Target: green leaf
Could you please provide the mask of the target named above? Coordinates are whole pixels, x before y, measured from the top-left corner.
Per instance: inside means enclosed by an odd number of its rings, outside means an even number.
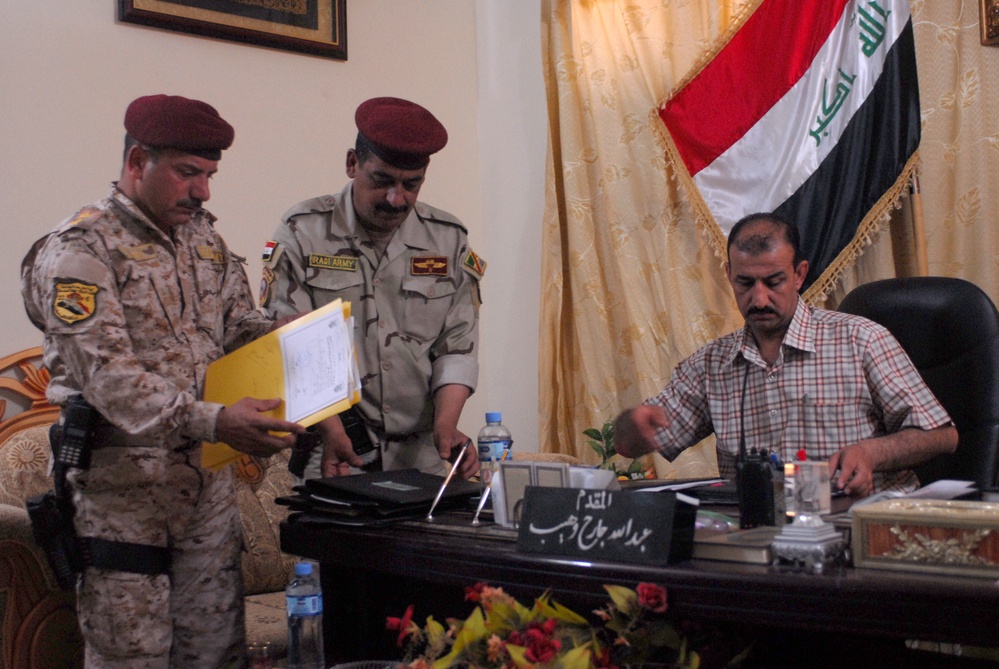
[[[613,585],[604,585],[605,589],[608,593],[614,606],[625,615],[631,615],[637,608],[638,597],[635,591],[623,586]]]
[[[506,644],[506,649],[517,668],[526,669],[533,666],[531,662],[527,660],[525,656],[526,652],[526,648],[510,644]]]
[[[608,458],[605,450],[602,445],[596,442],[592,441],[588,441],[588,443],[593,450],[602,458],[602,462],[606,462]]]
[[[555,619],[565,623],[584,627],[588,625],[588,621],[583,617],[574,611],[546,597],[544,598],[539,598],[539,603],[543,612],[546,617]]]
[[[590,666],[591,652],[588,643],[584,645],[574,648],[565,653],[559,663],[563,669],[586,669]]]
[[[599,442],[605,441],[604,435],[599,430],[592,428],[587,429],[582,432],[586,436]]]
[[[641,461],[636,459],[632,461],[627,470],[629,474],[634,473],[642,472],[644,469],[643,465]]]
[[[615,431],[615,423],[613,420],[609,420],[604,423],[602,429],[603,441],[609,444],[613,444],[614,435]]]

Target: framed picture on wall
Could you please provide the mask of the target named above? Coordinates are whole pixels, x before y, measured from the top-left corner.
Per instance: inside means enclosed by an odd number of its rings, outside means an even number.
[[[984,45],[999,45],[999,0],[980,0],[980,13],[981,43]]]
[[[296,52],[347,61],[346,0],[118,0],[118,17],[119,21]]]

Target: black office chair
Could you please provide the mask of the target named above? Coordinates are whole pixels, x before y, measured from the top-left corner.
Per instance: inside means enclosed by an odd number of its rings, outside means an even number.
[[[977,286],[962,279],[939,277],[916,277],[881,280],[858,286],[845,297],[839,307],[840,311],[866,317],[886,327],[902,345],[928,385],[951,416],[959,433],[959,444],[954,454],[937,457],[914,469],[923,485],[942,479],[972,480],[981,488],[994,487],[999,483],[999,313],[989,297]]]

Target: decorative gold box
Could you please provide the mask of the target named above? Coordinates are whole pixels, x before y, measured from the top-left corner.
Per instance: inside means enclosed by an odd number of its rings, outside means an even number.
[[[995,578],[999,576],[999,503],[924,499],[897,499],[872,503],[852,509],[852,545],[854,566],[861,567]]]

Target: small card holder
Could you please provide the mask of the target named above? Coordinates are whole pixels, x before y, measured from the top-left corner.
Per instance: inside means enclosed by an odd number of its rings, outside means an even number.
[[[522,503],[526,489],[530,486],[551,487],[559,488],[570,486],[570,474],[569,465],[562,463],[527,461],[504,461],[499,463],[499,472],[493,484],[493,505],[495,522],[506,527],[516,527],[522,511]]]

